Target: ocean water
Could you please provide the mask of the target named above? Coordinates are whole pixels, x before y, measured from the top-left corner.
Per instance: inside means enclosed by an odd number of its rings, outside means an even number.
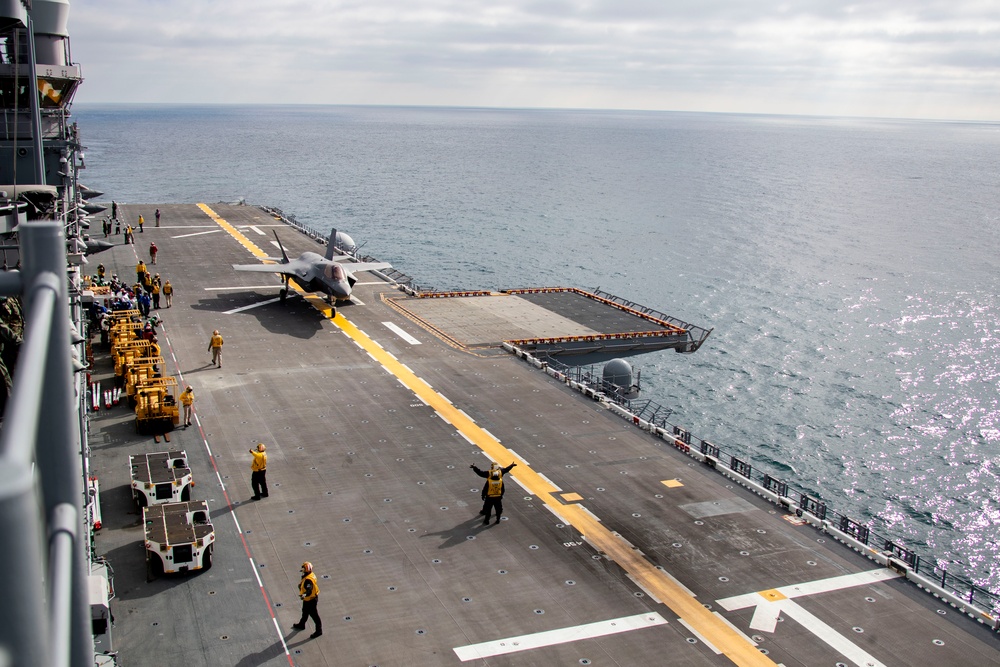
[[[597,287],[715,331],[696,354],[656,353],[630,359],[642,375],[644,395],[674,410],[673,421],[921,554],[922,560],[1000,592],[996,551],[1000,516],[1000,124],[651,112],[287,106],[226,107],[75,105],[87,156],[83,182],[124,203],[155,203],[239,201],[276,206],[312,228],[345,230],[369,253],[438,290],[540,286]]]

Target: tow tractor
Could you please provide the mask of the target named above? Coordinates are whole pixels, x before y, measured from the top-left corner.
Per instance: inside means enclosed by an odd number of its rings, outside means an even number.
[[[185,502],[189,500],[191,487],[194,485],[192,473],[188,465],[186,451],[177,451],[130,455],[129,460],[131,471],[131,485],[133,497],[139,507],[143,507],[172,502]]]
[[[203,500],[177,503],[166,503],[143,508],[147,570],[147,581],[160,572],[175,573],[209,569],[212,565],[215,536],[207,503]]]

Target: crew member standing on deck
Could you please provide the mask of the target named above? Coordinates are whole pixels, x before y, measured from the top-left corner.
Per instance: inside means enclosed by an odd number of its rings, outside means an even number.
[[[207,349],[212,353],[212,363],[221,369],[222,348],[224,342],[219,330],[214,330]]]
[[[160,212],[158,208],[155,211],[155,227],[160,227]]]
[[[187,386],[185,390],[180,394],[179,398],[184,410],[184,416],[185,426],[190,426],[192,418],[194,395],[193,390],[191,386]]]
[[[151,242],[149,249],[149,253],[151,258],[151,263],[155,266],[157,262],[157,258],[158,248],[155,243],[156,242]]]
[[[266,474],[267,458],[265,445],[259,442],[255,450],[253,449],[249,450],[253,458],[251,465],[251,484],[254,495],[251,499],[256,500],[268,497],[268,489],[266,481]]]
[[[322,636],[322,623],[318,613],[318,601],[319,589],[313,566],[310,562],[304,562],[301,567],[302,576],[299,586],[299,597],[303,602],[301,620],[292,626],[294,630],[305,631],[307,618],[312,618],[315,624],[315,632],[309,637],[314,638]]]
[[[492,463],[489,471],[483,471],[473,464],[469,466],[479,476],[487,479],[481,494],[484,502],[483,510],[479,513],[484,515],[483,525],[488,525],[493,508],[496,509],[496,523],[500,522],[502,514],[502,498],[505,491],[503,478],[512,468],[516,466],[516,462],[512,462],[509,466],[502,468],[496,463]]]
[[[162,292],[165,298],[165,304],[167,308],[171,308],[172,302],[173,287],[168,278],[165,282],[162,289]]]
[[[138,226],[140,233],[143,233],[144,217],[140,214],[138,217]]]

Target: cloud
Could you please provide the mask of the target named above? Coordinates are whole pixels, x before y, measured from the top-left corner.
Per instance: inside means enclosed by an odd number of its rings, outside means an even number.
[[[999,119],[1000,13],[990,3],[973,0],[938,1],[884,0],[853,4],[819,0],[791,3],[752,3],[734,0],[671,2],[667,0],[466,0],[300,2],[296,0],[181,0],[109,0],[73,6],[70,24],[73,51],[88,77],[80,98],[89,101],[348,103],[510,106],[581,106],[750,112],[910,116]]]

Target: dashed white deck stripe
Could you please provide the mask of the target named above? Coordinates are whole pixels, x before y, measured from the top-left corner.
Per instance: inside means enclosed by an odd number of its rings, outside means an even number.
[[[399,327],[399,326],[392,322],[383,322],[382,324],[405,341],[412,345],[420,345],[421,342]]]

